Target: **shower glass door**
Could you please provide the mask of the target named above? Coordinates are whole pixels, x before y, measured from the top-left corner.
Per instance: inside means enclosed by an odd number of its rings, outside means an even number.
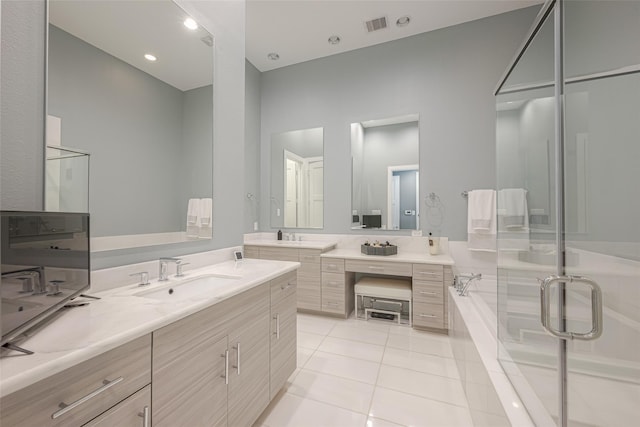
[[[536,424],[546,426],[555,424],[553,418],[558,416],[561,396],[557,379],[561,372],[558,339],[546,333],[540,323],[540,296],[538,279],[556,273],[556,187],[555,183],[556,127],[556,100],[554,84],[554,21],[552,5],[545,5],[521,54],[501,86],[496,98],[496,111],[498,216],[498,331],[500,361]],[[526,202],[527,212],[516,212],[517,200],[504,200],[518,190]]]
[[[497,91],[498,265],[498,328],[500,361],[536,425],[581,426],[635,426],[640,418],[640,209],[640,45],[640,1],[548,1],[542,8],[534,27]],[[526,221],[518,220],[521,199],[526,200]],[[547,329],[541,325],[543,307],[546,313]],[[543,300],[540,280],[547,284]]]
[[[600,285],[603,297],[603,332],[600,338],[591,341],[573,340],[567,342],[568,424],[580,426],[631,426],[640,424],[640,221],[640,69],[640,1],[564,1],[564,77],[565,89],[564,162],[565,238],[567,250],[578,259],[566,265],[566,275],[590,277]],[[591,303],[585,288],[567,285],[567,329],[583,331],[589,328]]]

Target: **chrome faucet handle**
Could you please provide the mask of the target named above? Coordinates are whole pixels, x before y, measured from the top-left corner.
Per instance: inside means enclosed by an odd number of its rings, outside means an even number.
[[[171,257],[160,257],[159,260],[159,281],[166,281],[169,279],[168,268],[168,263],[173,262],[179,265],[183,261],[179,258]]]
[[[140,277],[140,282],[137,286],[145,286],[150,284],[149,279],[149,274],[146,270],[142,272],[138,272],[130,274],[129,276],[134,276],[139,275]]]
[[[62,293],[59,288],[60,284],[66,282],[62,280],[51,280],[47,286],[48,289],[47,296],[56,296]]]
[[[177,262],[176,267],[176,272],[175,277],[183,277],[184,275],[183,268],[185,265],[189,265],[191,263],[187,262],[188,263]]]
[[[24,276],[26,277],[17,277],[17,279],[22,281],[22,290],[18,292],[20,293],[31,293],[34,291],[33,286],[33,278],[29,276]]]

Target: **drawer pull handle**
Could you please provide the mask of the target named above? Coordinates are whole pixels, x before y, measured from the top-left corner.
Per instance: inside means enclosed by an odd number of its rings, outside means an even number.
[[[371,270],[380,271],[384,271],[384,267],[374,266],[369,266],[368,268]]]
[[[338,268],[337,264],[328,264],[327,267],[328,270],[338,270]]]
[[[68,405],[63,402],[59,404],[60,409],[52,414],[52,419],[56,419],[79,406],[83,404],[112,387],[124,380],[124,377],[119,377],[111,381],[103,380],[103,385],[99,388],[83,397]]]
[[[337,306],[340,304],[336,302],[332,302],[328,301],[329,302],[324,303],[331,306]]]
[[[225,385],[229,385],[229,379],[228,381],[229,375],[229,350],[225,350],[225,353],[221,355],[225,360],[225,366],[224,373],[221,377],[225,379]]]
[[[276,320],[276,329],[275,336],[276,334],[276,339],[279,339],[280,337],[280,316],[279,314],[275,314],[277,315],[273,318]]]
[[[343,283],[336,281],[329,281],[329,285],[334,286],[339,286]]]
[[[420,294],[427,295],[437,295],[437,293],[436,292],[420,291],[419,292]]]
[[[418,314],[419,318],[420,317],[435,318],[436,317],[435,315],[427,314]]]
[[[234,367],[237,371],[237,374],[239,377],[240,373],[240,343],[238,342],[237,341],[236,346],[232,347],[237,351],[237,358],[236,365],[233,365],[233,369]]]
[[[417,272],[422,275],[438,276],[441,274],[439,273],[433,272],[419,271],[421,272]]]
[[[293,284],[289,283],[286,285],[281,285],[281,290],[284,290],[282,291],[289,289],[292,285]]]
[[[149,406],[145,406],[142,412],[137,415],[143,418],[143,427],[150,427],[150,416]]]

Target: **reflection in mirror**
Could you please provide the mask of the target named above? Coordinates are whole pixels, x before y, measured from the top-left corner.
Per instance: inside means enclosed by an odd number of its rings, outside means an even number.
[[[529,219],[529,227],[532,231],[539,230],[551,231],[555,229],[555,216],[551,213],[555,211],[554,185],[555,107],[552,89],[539,89],[530,91],[498,95],[496,107],[497,112],[496,131],[498,154],[497,158],[499,174],[498,178],[499,188],[524,188],[527,192],[527,204]]]
[[[284,132],[272,135],[271,142],[271,194],[270,198],[271,226],[275,228],[323,228],[323,127]]]
[[[92,250],[104,250],[211,238],[211,215],[213,143],[213,37],[203,28],[188,29],[184,23],[188,15],[171,1],[73,1],[50,1],[48,61],[48,121],[47,144],[73,148],[91,154],[89,210],[92,220]],[[56,210],[56,201],[65,198],[64,188],[58,188],[56,194],[46,191],[47,209]],[[58,165],[53,174],[68,178],[77,173],[75,169]]]
[[[379,120],[372,120],[351,124],[352,180],[352,229],[371,228],[392,230],[419,229],[419,124],[417,114],[402,116]]]

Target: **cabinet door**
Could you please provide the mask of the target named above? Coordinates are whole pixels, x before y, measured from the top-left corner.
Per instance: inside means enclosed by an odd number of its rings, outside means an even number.
[[[254,310],[248,308],[245,315],[240,320],[242,324],[229,334],[229,346],[230,362],[228,396],[228,426],[251,426],[270,402],[269,389],[269,324],[268,293],[264,292],[265,305],[260,304],[260,309]]]
[[[153,409],[152,420],[154,426],[223,426],[227,426],[227,389],[225,373],[231,357],[227,352],[227,337],[215,339],[211,337],[203,340],[194,340],[183,343],[179,339],[193,332],[190,328],[179,328],[166,335],[154,336],[153,397]],[[163,353],[162,357],[156,357],[156,349],[163,349],[157,353]]]
[[[85,425],[85,427],[110,427],[114,426],[123,427],[149,427],[151,414],[151,386],[148,385],[120,403]]]
[[[272,306],[271,311],[271,335],[270,355],[271,359],[270,370],[270,398],[272,399],[284,385],[297,366],[297,329],[296,306],[296,294],[291,294]]]

